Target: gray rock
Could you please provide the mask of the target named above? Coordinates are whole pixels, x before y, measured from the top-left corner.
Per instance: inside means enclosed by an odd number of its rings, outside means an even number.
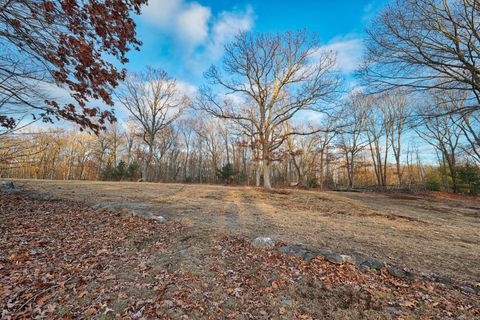
[[[406,278],[406,274],[405,274],[404,270],[401,269],[396,267],[389,267],[388,269],[388,273],[393,276],[397,278],[403,279]]]
[[[312,252],[306,252],[303,257],[303,258],[306,262],[310,262],[313,259],[319,256],[321,256],[321,254],[320,253]]]
[[[308,251],[298,246],[283,246],[278,250],[282,253],[289,255],[291,255],[303,258],[307,252]]]
[[[332,263],[342,265],[340,264],[349,263],[354,263],[354,259],[351,256],[332,253],[330,254],[326,254],[325,256],[326,260],[327,260]]]
[[[392,266],[387,269],[390,275],[400,279],[411,279],[415,278],[416,274],[416,273],[409,271],[404,270],[400,268]]]
[[[257,247],[270,248],[275,246],[275,241],[268,237],[257,237],[252,241],[252,245],[255,247]]]
[[[50,195],[46,195],[33,193],[29,195],[30,198],[34,200],[45,201],[49,201],[54,200],[54,197]]]
[[[312,259],[321,255],[320,253],[309,251],[306,249],[299,246],[283,246],[279,248],[279,252],[285,254],[294,256],[299,257],[303,259],[307,262],[310,262]]]
[[[448,286],[449,286],[453,285],[453,281],[450,278],[441,276],[434,276],[433,279],[436,282],[444,284]]]
[[[382,269],[385,265],[385,263],[381,261],[372,259],[373,260],[366,260],[362,262],[359,266],[359,269],[362,271],[378,270]]]
[[[1,182],[0,180],[0,189],[3,190],[13,190],[15,189],[15,185],[14,185],[13,181],[6,180],[2,180]]]
[[[293,303],[292,299],[288,298],[284,298],[281,302],[281,305],[287,306],[291,306]]]
[[[167,222],[166,218],[165,218],[162,216],[154,216],[153,219],[162,224],[166,223]]]
[[[475,289],[472,288],[466,285],[461,285],[460,284],[459,289],[462,291],[466,293],[473,294],[477,293],[476,292]]]
[[[143,212],[142,215],[144,215],[146,218],[155,219],[156,217],[152,212],[146,211],[148,212]]]

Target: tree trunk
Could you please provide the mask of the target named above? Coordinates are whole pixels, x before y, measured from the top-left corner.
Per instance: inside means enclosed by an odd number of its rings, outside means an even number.
[[[263,168],[264,188],[268,190],[272,190],[271,178],[271,174],[270,169],[271,169],[270,162],[267,158],[263,162]]]
[[[256,171],[256,187],[260,187],[261,181],[261,167],[259,162],[257,160]]]

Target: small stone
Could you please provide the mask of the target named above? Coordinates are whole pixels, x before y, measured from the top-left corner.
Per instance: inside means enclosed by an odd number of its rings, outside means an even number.
[[[477,293],[476,292],[474,289],[468,286],[464,285],[460,285],[459,288],[462,291],[466,293],[473,294]]]
[[[454,285],[453,284],[453,282],[450,278],[442,276],[434,276],[433,279],[436,282],[444,284],[448,286]]]
[[[403,269],[396,267],[389,267],[388,270],[389,274],[395,277],[400,279],[404,279],[407,278],[407,274]]]
[[[278,250],[282,253],[289,255],[291,255],[304,258],[303,257],[307,252],[306,250],[298,246],[283,246]]]
[[[155,215],[151,212],[144,212],[143,215],[148,218],[153,219],[151,218],[155,219]]]
[[[255,247],[257,247],[270,248],[275,246],[275,241],[268,237],[257,237],[252,241],[252,245]]]
[[[291,306],[293,303],[293,301],[289,298],[285,298],[281,301],[281,305],[287,306]]]
[[[362,262],[359,266],[359,269],[362,271],[378,270],[382,269],[385,265],[385,263],[384,262],[372,259],[373,260],[366,260]]]
[[[185,248],[186,249],[181,249],[177,251],[178,254],[183,255],[187,255],[189,252],[189,250]]]
[[[396,315],[399,313],[399,309],[398,309],[394,307],[387,307],[386,310],[391,313],[391,314]]]
[[[54,199],[51,195],[45,195],[33,193],[29,195],[30,198],[34,200],[45,201],[50,201]]]
[[[304,261],[309,262],[313,259],[321,255],[320,253],[310,252],[306,252],[303,256]]]
[[[162,216],[156,216],[154,217],[153,218],[153,219],[162,224],[166,223],[168,221]]]
[[[143,317],[143,312],[140,310],[136,312],[137,313],[132,314],[132,317],[135,319],[139,319]]]
[[[15,186],[13,182],[8,180],[3,180],[1,181],[0,182],[0,189],[5,190],[14,190],[15,188]]]
[[[338,254],[332,253],[333,254],[329,254],[325,255],[326,260],[327,260],[332,263],[342,265],[340,264],[349,263],[353,263],[354,261],[354,260],[351,256]]]

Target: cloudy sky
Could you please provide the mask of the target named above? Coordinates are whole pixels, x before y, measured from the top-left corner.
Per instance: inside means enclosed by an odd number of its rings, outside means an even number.
[[[362,39],[369,20],[383,5],[386,0],[346,0],[342,1],[320,0],[275,1],[271,0],[254,1],[240,0],[200,0],[196,1],[182,0],[149,0],[149,6],[143,9],[143,14],[137,18],[138,36],[143,43],[141,51],[130,54],[127,69],[131,71],[141,71],[147,66],[163,69],[192,89],[202,84],[203,73],[210,65],[218,63],[222,57],[224,45],[232,40],[235,34],[240,31],[249,31],[257,33],[268,32],[280,32],[290,30],[306,29],[317,34],[323,45],[330,49],[337,51],[339,68],[347,75],[356,68],[362,53]]]

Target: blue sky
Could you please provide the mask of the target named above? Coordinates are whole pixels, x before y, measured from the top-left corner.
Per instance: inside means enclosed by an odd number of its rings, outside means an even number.
[[[358,63],[362,50],[362,39],[369,20],[384,4],[386,0],[346,0],[342,1],[322,0],[273,1],[223,0],[212,1],[166,0],[150,0],[148,7],[144,8],[143,14],[136,19],[138,27],[138,37],[143,43],[141,51],[129,54],[130,61],[126,67],[131,71],[141,71],[147,66],[163,69],[184,84],[189,91],[202,84],[204,71],[212,64],[218,64],[223,55],[223,46],[232,40],[233,36],[239,31],[264,32],[280,32],[290,30],[306,29],[317,34],[322,44],[338,52],[338,62],[341,69],[348,76]]]

